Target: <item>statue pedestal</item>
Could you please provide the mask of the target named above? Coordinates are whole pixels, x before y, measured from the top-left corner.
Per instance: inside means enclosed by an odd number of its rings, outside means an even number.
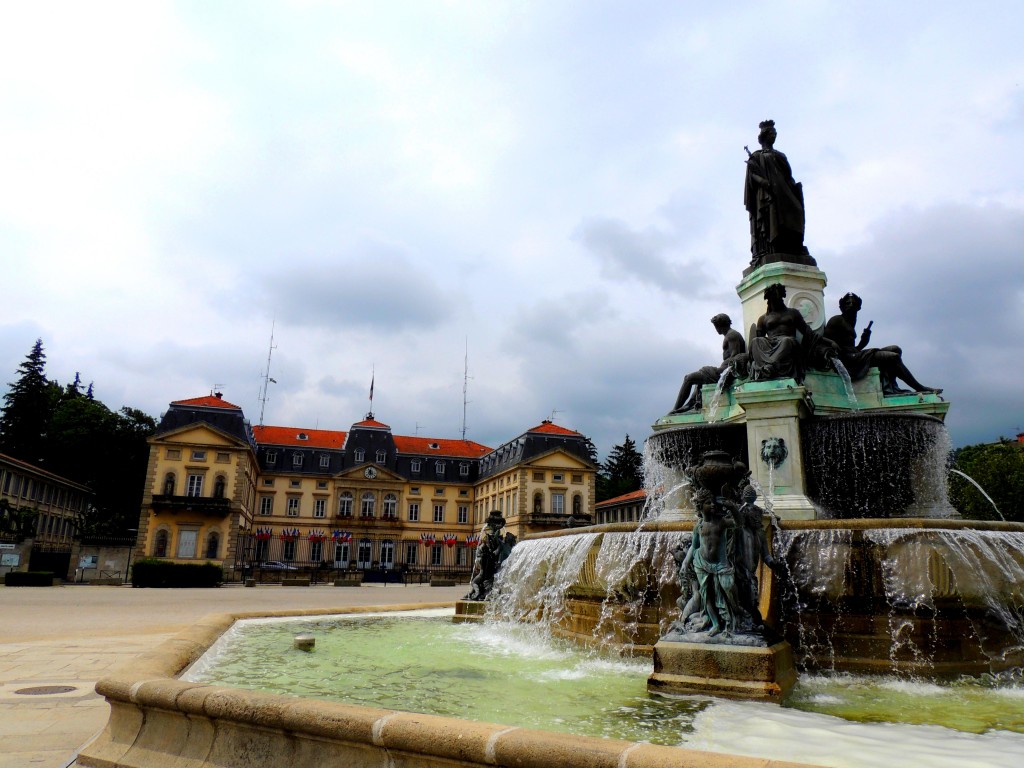
[[[653,655],[654,671],[648,680],[648,691],[677,694],[704,695],[740,699],[780,702],[794,685],[796,680],[792,649],[788,642],[782,641],[766,647],[733,646],[729,645],[676,642],[661,640],[655,645]]]
[[[780,283],[787,288],[786,305],[800,311],[806,322],[812,329],[821,330],[826,320],[824,301],[824,291],[827,281],[825,273],[816,267],[786,262],[777,262],[760,266],[744,277],[736,289],[742,304],[743,316],[743,326],[740,330],[749,342],[748,331],[766,311],[766,303],[762,294],[769,285]]]
[[[815,508],[806,495],[805,479],[801,443],[800,420],[811,414],[809,394],[805,387],[797,385],[792,378],[759,382],[747,382],[734,388],[734,397],[744,410],[747,432],[748,466],[765,495],[770,497],[772,510],[781,519],[802,520],[815,519]],[[763,457],[774,448],[775,454],[775,466]]]
[[[455,608],[455,614],[453,617],[453,623],[472,623],[484,621],[486,610],[486,601],[471,600],[457,600]]]

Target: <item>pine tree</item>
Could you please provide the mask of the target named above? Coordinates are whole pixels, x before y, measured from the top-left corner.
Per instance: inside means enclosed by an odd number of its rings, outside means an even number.
[[[53,388],[45,375],[45,364],[46,358],[41,339],[37,339],[32,349],[18,369],[19,374],[17,380],[9,385],[9,389],[3,399],[3,407],[0,413],[0,447],[4,452],[27,461],[34,463],[44,458],[47,431],[55,402]]]
[[[606,461],[602,467],[602,473],[606,478],[603,483],[599,481],[599,490],[605,494],[600,500],[616,497],[642,488],[643,482],[643,459],[637,448],[636,443],[627,434],[623,443],[613,447]]]

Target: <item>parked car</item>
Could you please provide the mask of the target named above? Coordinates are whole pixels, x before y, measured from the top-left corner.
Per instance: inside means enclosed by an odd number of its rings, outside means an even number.
[[[256,567],[264,570],[286,570],[290,571],[299,570],[297,567],[280,561],[266,561],[257,565]]]

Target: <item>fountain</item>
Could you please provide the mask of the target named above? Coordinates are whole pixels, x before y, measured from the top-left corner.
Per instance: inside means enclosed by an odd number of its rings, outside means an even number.
[[[872,322],[858,335],[855,327],[862,300],[851,292],[839,299],[840,312],[825,321],[825,275],[803,245],[802,189],[792,178],[786,158],[774,150],[774,123],[762,123],[762,148],[748,162],[746,199],[751,218],[751,263],[737,287],[748,338],[731,329],[730,317],[719,313],[711,321],[723,339],[723,363],[687,374],[671,412],[657,420],[645,447],[649,517],[638,525],[598,526],[570,532],[571,542],[552,536],[525,541],[509,562],[508,580],[498,579],[491,616],[549,621],[555,632],[654,656],[653,688],[690,692],[701,688],[691,677],[716,678],[702,690],[718,695],[778,698],[792,682],[789,658],[802,670],[868,671],[940,677],[999,672],[1024,664],[1024,525],[961,521],[945,495],[950,442],[943,421],[949,407],[939,390],[922,385],[905,366],[901,347],[868,348]],[[730,656],[742,656],[749,673],[749,653],[693,643],[684,650],[668,630],[678,610],[679,584],[666,584],[672,564],[663,553],[688,544],[693,530],[720,516],[716,504],[696,504],[700,489],[691,475],[714,454],[747,465],[750,478],[731,477],[734,509],[740,482],[760,491],[760,503],[779,523],[770,531],[777,568],[758,568],[759,606],[741,613],[765,616],[778,659],[767,661],[746,693],[721,680]],[[623,537],[633,537],[632,551],[662,552],[660,561],[627,560],[617,566],[618,583],[604,581],[597,567]]]
[[[649,515],[641,522],[574,528],[512,542],[500,537],[500,515],[488,520],[488,542],[468,598],[456,606],[455,623],[513,622],[541,627],[551,635],[654,661],[647,718],[659,723],[663,691],[778,702],[791,690],[797,672],[879,673],[932,678],[983,675],[980,689],[1024,665],[1024,525],[961,521],[946,499],[944,485],[948,439],[942,422],[950,404],[910,375],[899,347],[868,348],[869,328],[855,344],[857,297],[845,296],[838,316],[824,322],[826,276],[803,245],[803,193],[774,144],[774,124],[767,120],[748,164],[745,200],[750,215],[752,260],[737,288],[748,337],[732,330],[724,314],[712,320],[724,340],[722,363],[690,374],[671,413],[656,420],[645,448]],[[97,684],[112,706],[106,730],[80,753],[76,765],[92,768],[190,764],[196,766],[353,764],[580,766],[767,766],[770,761],[378,708],[391,702],[359,705],[303,699],[175,679],[242,617],[213,616]],[[793,720],[791,709],[713,700],[707,733],[725,734],[726,746],[706,741],[708,749],[755,752],[768,730],[792,724],[788,741],[818,742],[809,759],[825,761],[837,737],[832,722]],[[976,747],[1005,757],[1021,747],[1016,734],[956,741],[890,724],[873,743],[874,764],[886,760],[882,739],[891,738],[929,754],[928,764],[981,764]],[[846,694],[813,692],[821,678],[790,695],[801,707],[832,701],[841,715]],[[861,697],[906,696],[899,680],[874,686],[848,675],[839,684],[870,691]],[[1024,730],[1020,723],[974,726]],[[900,699],[904,709],[920,707],[919,699]],[[461,687],[449,681],[444,692],[457,697]]]

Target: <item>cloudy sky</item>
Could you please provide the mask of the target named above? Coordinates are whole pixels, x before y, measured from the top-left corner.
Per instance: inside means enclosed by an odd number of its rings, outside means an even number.
[[[828,276],[827,306],[851,289],[865,298],[861,321],[874,320],[872,344],[900,344],[918,379],[946,389],[954,444],[981,442],[1024,430],[1024,51],[1024,6],[1017,2],[538,2],[321,2],[10,2],[0,7],[0,382],[9,382],[37,336],[44,340],[50,376],[66,383],[78,370],[105,403],[160,414],[171,400],[206,394],[216,385],[256,423],[272,324],[276,335],[265,423],[345,430],[365,414],[372,370],[376,378],[374,411],[398,433],[456,438],[462,427],[464,355],[469,361],[467,437],[493,446],[548,417],[592,436],[602,455],[627,433],[639,438],[670,408],[683,374],[720,357],[720,341],[707,319],[719,311],[741,316],[735,287],[749,259],[747,216],[742,204],[744,145],[755,148],[758,122],[771,117],[807,200],[807,245]]]

